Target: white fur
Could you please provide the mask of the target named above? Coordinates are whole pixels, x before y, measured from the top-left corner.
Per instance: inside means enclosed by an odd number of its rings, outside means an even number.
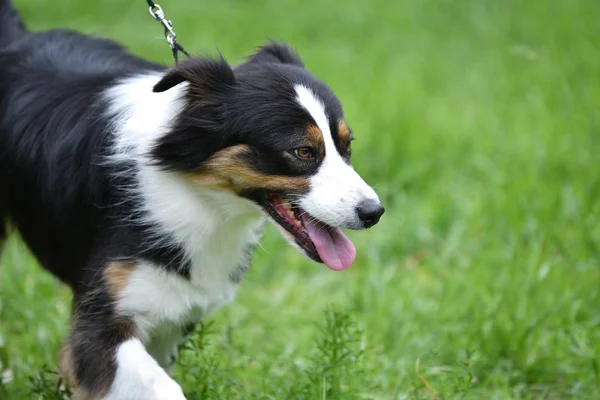
[[[184,104],[182,99],[187,83],[183,83],[167,91],[155,93],[152,90],[163,74],[157,72],[138,76],[127,79],[107,91],[105,95],[110,104],[109,109],[109,114],[116,117],[114,125],[115,143],[114,153],[111,157],[113,161],[129,161],[133,160],[141,164],[147,163],[147,152],[155,141],[165,133],[172,120],[181,110]]]
[[[226,264],[220,264],[224,273],[219,274],[213,268],[209,271],[214,274],[199,282],[190,281],[172,272],[167,272],[158,266],[144,263],[140,263],[136,267],[130,278],[127,286],[123,291],[117,304],[117,309],[120,314],[132,316],[144,340],[149,341],[153,340],[154,331],[159,331],[166,328],[172,324],[182,325],[188,322],[195,322],[218,306],[229,303],[235,296],[236,287],[227,274],[230,270]],[[200,265],[195,265],[194,269],[200,269]]]
[[[377,194],[356,172],[352,167],[345,162],[336,149],[322,101],[307,87],[300,85],[296,85],[297,100],[309,113],[317,124],[324,137],[325,151],[325,157],[316,174],[310,178],[310,190],[307,195],[303,196],[300,201],[300,206],[312,216],[334,227],[356,229],[362,228],[362,224],[357,215],[356,208],[362,201],[369,200],[379,201]]]
[[[131,339],[120,344],[116,353],[116,361],[117,367],[116,374],[108,394],[103,400],[185,400],[185,397],[179,385],[172,379],[168,375],[146,351],[142,343],[137,339]]]
[[[137,178],[143,201],[144,217],[156,227],[155,240],[168,233],[183,250],[191,263],[190,280],[157,265],[141,262],[137,264],[117,303],[117,309],[120,314],[132,316],[144,342],[155,357],[163,366],[167,361],[169,353],[181,338],[181,335],[169,335],[184,323],[195,321],[218,306],[229,302],[234,298],[237,286],[230,277],[245,260],[247,247],[257,242],[265,218],[257,205],[230,193],[197,187],[177,173],[163,171],[152,164],[148,157],[151,147],[166,132],[173,118],[178,115],[183,104],[181,98],[186,87],[185,83],[161,93],[153,93],[152,88],[161,76],[156,74],[128,79],[106,93],[111,104],[110,113],[117,118],[114,126],[115,146],[110,162],[133,161],[137,164]]]

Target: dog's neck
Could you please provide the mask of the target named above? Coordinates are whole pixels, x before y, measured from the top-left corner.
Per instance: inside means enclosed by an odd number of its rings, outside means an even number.
[[[230,273],[225,270],[238,268],[246,255],[248,246],[258,241],[263,223],[263,215],[258,207],[249,201],[228,192],[194,186],[180,174],[162,170],[151,162],[148,157],[151,148],[158,138],[167,133],[169,125],[183,107],[183,96],[187,84],[181,84],[163,93],[155,93],[151,90],[161,75],[154,73],[129,79],[108,90],[107,96],[114,119],[114,132],[115,138],[114,153],[110,156],[116,161],[134,161],[137,167],[137,195],[142,198],[143,215],[149,220],[143,221],[157,227],[156,236],[168,235],[184,249],[193,266],[190,272],[192,280],[198,282],[206,281],[208,275]]]

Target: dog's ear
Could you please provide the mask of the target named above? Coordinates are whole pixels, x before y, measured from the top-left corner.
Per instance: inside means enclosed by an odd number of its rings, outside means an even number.
[[[188,82],[188,86],[183,97],[184,106],[174,118],[170,127],[169,132],[157,141],[151,151],[152,156],[156,164],[167,170],[188,171],[194,171],[201,167],[202,163],[215,153],[226,147],[235,131],[224,114],[224,110],[231,106],[233,102],[236,80],[232,69],[222,57],[220,60],[190,59],[181,62],[169,70],[159,82],[154,86],[154,92],[163,92],[183,82]]]
[[[232,69],[222,56],[219,60],[205,59],[187,59],[179,63],[167,71],[163,77],[153,88],[153,92],[163,92],[183,82],[189,82],[191,87],[189,91],[194,92],[200,91],[209,95],[215,92],[235,85],[235,77]]]
[[[249,58],[249,62],[268,62],[286,64],[290,64],[304,68],[304,64],[300,58],[297,52],[287,45],[282,43],[272,41],[268,44],[260,47],[258,51]]]

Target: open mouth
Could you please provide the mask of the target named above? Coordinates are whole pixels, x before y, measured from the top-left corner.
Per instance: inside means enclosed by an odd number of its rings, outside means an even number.
[[[274,220],[292,236],[297,244],[309,257],[315,261],[323,263],[333,270],[344,270],[353,263],[356,253],[354,245],[340,230],[314,218],[301,208],[291,202],[285,197],[272,195],[267,197],[263,204],[264,208]]]

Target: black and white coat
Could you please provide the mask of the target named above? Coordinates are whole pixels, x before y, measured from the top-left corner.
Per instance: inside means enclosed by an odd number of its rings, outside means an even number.
[[[342,107],[331,90],[306,70],[298,56],[285,45],[272,43],[259,49],[247,62],[233,69],[222,59],[189,59],[170,69],[132,56],[117,44],[67,31],[26,32],[9,0],[0,0],[0,242],[6,235],[5,222],[17,229],[42,266],[68,284],[74,292],[72,328],[60,354],[59,367],[74,389],[76,399],[184,399],[182,391],[166,372],[188,327],[219,306],[232,301],[266,221],[270,219],[295,246],[313,260],[344,270],[354,259],[354,247],[338,229],[362,229],[375,225],[384,211],[375,193],[350,166],[351,132],[343,118]]]

